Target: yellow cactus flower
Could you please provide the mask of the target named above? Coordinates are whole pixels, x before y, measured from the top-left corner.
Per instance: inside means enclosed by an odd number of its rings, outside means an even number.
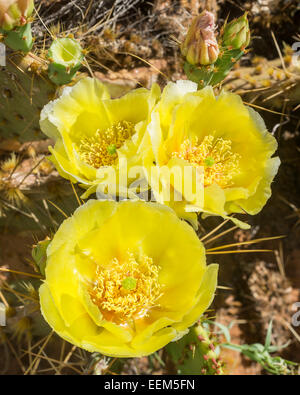
[[[197,222],[196,212],[202,212],[206,215],[219,215],[225,218],[232,213],[241,213],[256,214],[262,209],[271,194],[270,184],[277,172],[280,161],[278,157],[271,158],[277,147],[276,139],[268,132],[260,115],[251,108],[244,105],[241,99],[238,95],[223,91],[219,96],[215,97],[212,87],[207,87],[197,92],[197,84],[190,81],[177,81],[177,83],[169,83],[164,90],[160,101],[156,106],[151,115],[151,121],[148,126],[148,139],[144,140],[144,161],[150,183],[157,201],[171,206],[180,216],[189,220],[196,226]],[[166,201],[164,197],[164,174],[160,169],[167,167],[172,170],[175,178],[177,169],[183,169],[187,166],[201,170],[203,174],[203,200],[196,194],[187,197],[183,191],[177,191],[174,185],[175,192],[181,193],[182,199]],[[196,177],[185,179],[185,183],[195,183]],[[235,219],[231,219],[243,228],[248,226]],[[153,162],[158,167],[157,171],[153,172]]]
[[[49,148],[52,155],[50,158],[56,167],[61,176],[75,182],[79,182],[83,188],[88,189],[84,197],[95,191],[100,180],[104,182],[108,165],[114,167],[118,175],[120,158],[126,158],[128,166],[136,166],[139,162],[139,155],[137,149],[143,136],[149,115],[152,109],[160,95],[160,89],[155,83],[150,91],[143,88],[134,90],[117,99],[111,99],[106,88],[98,79],[84,78],[72,87],[66,87],[60,98],[51,102],[44,107],[41,114],[40,125],[43,132],[55,141],[55,146]]]
[[[54,237],[47,250],[46,278],[40,288],[41,311],[47,322],[61,337],[75,345],[91,352],[96,351],[108,356],[121,357],[138,357],[150,354],[183,336],[209,306],[213,298],[216,287],[218,267],[216,264],[206,265],[205,250],[192,227],[178,218],[174,211],[163,205],[130,200],[121,202],[91,200],[76,210],[73,216],[64,221]]]

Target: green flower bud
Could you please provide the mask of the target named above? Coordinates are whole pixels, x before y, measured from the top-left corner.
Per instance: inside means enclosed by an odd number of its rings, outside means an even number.
[[[229,23],[224,25],[223,30],[222,41],[222,45],[227,47],[231,49],[245,49],[248,45],[250,41],[250,32],[249,25],[247,17],[247,12],[239,18],[233,20]]]
[[[31,15],[33,11],[34,7],[34,0],[0,0],[0,28],[4,30],[9,31],[16,27],[23,26],[27,24],[27,20]]]
[[[201,12],[201,14],[194,18],[188,31],[184,41],[181,45],[181,54],[185,57],[187,62],[192,65],[209,65],[214,63],[218,59],[219,49],[215,34],[215,26],[214,15],[207,11]]]
[[[70,83],[74,76],[81,66],[84,57],[83,50],[80,45],[75,39],[69,38],[59,38],[54,40],[49,49],[47,56],[50,61],[48,72],[49,77],[51,81],[58,85],[62,85]]]

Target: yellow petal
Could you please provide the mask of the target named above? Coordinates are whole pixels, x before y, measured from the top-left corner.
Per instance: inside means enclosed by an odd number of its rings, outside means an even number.
[[[218,264],[212,264],[208,266],[206,271],[202,279],[201,285],[197,295],[198,301],[195,306],[183,319],[181,323],[177,324],[173,324],[175,329],[181,331],[195,323],[200,317],[203,313],[210,305],[213,299],[217,284],[218,268]]]

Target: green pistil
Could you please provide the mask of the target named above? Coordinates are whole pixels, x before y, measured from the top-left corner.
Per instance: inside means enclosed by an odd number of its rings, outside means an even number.
[[[137,280],[135,278],[131,277],[129,277],[125,278],[122,282],[122,287],[126,290],[130,291],[135,289],[136,287]]]
[[[214,165],[214,159],[211,157],[207,157],[204,161],[204,163],[206,167],[210,167]]]
[[[114,144],[112,144],[108,146],[107,149],[107,150],[110,155],[114,155],[116,153],[117,149],[116,145]]]

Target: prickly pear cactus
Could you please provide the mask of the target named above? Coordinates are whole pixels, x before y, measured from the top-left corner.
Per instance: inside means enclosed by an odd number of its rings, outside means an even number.
[[[52,143],[50,140],[46,141],[46,136],[41,132],[39,127],[40,111],[49,101],[54,99],[60,88],[51,81],[48,76],[48,61],[30,53],[25,56],[19,53],[7,52],[6,65],[0,69],[0,153],[4,155],[0,157],[0,229],[27,230],[35,231],[41,229],[45,233],[47,228],[52,229],[58,226],[64,217],[63,212],[69,215],[77,208],[78,204],[71,185],[60,177],[48,160],[44,157],[48,155],[48,146]],[[112,93],[112,97],[123,94],[124,87],[117,88],[106,82],[107,87]],[[82,53],[80,49],[71,60],[81,59]],[[76,77],[80,79],[85,74],[77,73]],[[17,151],[8,157],[8,152]],[[54,207],[49,201],[54,202]],[[76,63],[76,67],[80,65]]]
[[[203,326],[201,322],[199,322],[192,328],[191,328],[188,334],[178,341],[169,344],[166,349],[172,361],[176,367],[178,374],[209,375],[222,375],[223,373],[222,363],[219,359],[217,349],[217,343]]]
[[[6,65],[0,68],[0,133],[1,139],[11,139],[16,138],[19,142],[31,141],[44,138],[39,128],[39,122],[40,112],[44,105],[54,98],[56,90],[55,86],[47,77],[45,71],[45,61],[30,53],[24,56],[7,52]]]

